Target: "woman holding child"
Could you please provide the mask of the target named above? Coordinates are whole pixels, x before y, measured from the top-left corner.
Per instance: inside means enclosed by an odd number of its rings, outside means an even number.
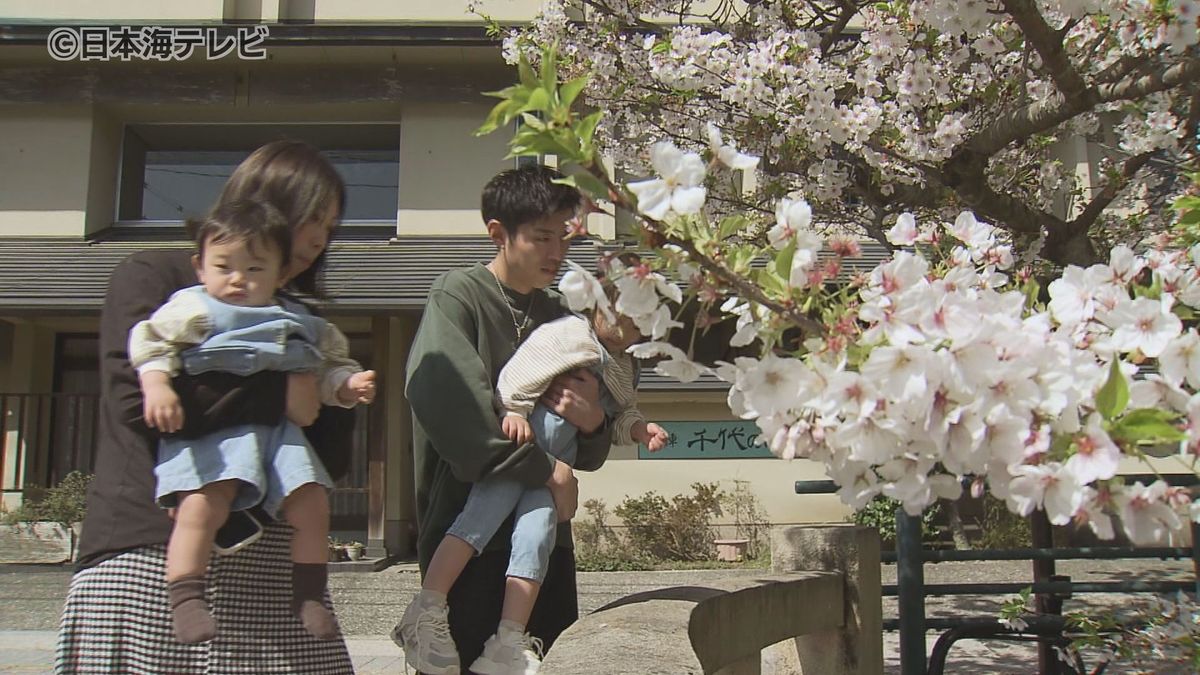
[[[198,644],[182,644],[174,634],[166,581],[166,544],[173,528],[171,518],[154,502],[157,435],[146,424],[138,377],[128,359],[129,332],[137,322],[145,320],[177,290],[197,284],[191,250],[151,250],[132,255],[116,268],[110,281],[100,326],[102,407],[96,464],[79,551],[80,562],[62,615],[56,669],[57,673],[349,673],[354,672],[342,638],[320,640],[303,626],[293,609],[291,530],[281,523],[268,523],[260,540],[231,557],[214,556],[208,570],[207,593],[218,628],[215,638]],[[320,406],[314,375],[264,371],[244,378],[222,371],[193,376],[183,374],[171,381],[184,413],[178,437],[194,439],[237,424],[276,426],[288,420],[301,427],[324,469],[334,479],[345,472],[354,420],[351,411]],[[291,248],[282,291],[316,295],[326,245],[344,210],[345,186],[331,165],[307,144],[285,140],[259,148],[233,172],[217,205],[257,201],[278,211],[291,229]]]

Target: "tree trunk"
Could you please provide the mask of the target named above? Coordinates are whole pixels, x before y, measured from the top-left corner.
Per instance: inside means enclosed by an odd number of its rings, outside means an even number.
[[[947,500],[944,504],[948,519],[948,526],[950,530],[955,549],[958,550],[970,550],[971,546],[966,535],[960,512],[958,500],[951,501]]]

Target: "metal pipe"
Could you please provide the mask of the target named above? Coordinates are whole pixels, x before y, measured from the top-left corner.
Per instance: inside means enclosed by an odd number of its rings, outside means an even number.
[[[1050,522],[1044,510],[1038,509],[1030,515],[1031,538],[1034,548],[1053,548],[1053,535]],[[1058,658],[1051,644],[1038,642],[1038,675],[1058,675],[1060,671]],[[1062,601],[1058,594],[1035,590],[1035,610],[1038,615],[1061,615]],[[1031,561],[1035,585],[1055,581],[1056,574],[1054,558],[1036,558]],[[1070,595],[1070,589],[1065,592]]]
[[[921,529],[920,517],[908,515],[902,508],[895,512],[897,536],[897,574],[899,590],[900,646],[901,675],[925,675],[926,670],[925,613],[924,599],[926,594],[923,571]]]
[[[1074,559],[1122,559],[1145,558],[1172,559],[1193,559],[1193,549],[1189,547],[1112,547],[1030,548],[996,549],[982,550],[924,550],[922,559],[926,562],[973,561],[994,560],[1020,560],[1049,559],[1059,560]],[[882,562],[895,562],[897,555],[889,550],[881,555]]]
[[[1163,593],[1191,590],[1194,586],[1192,581],[1135,581],[1101,582],[1050,581],[1030,583],[1024,582],[943,584],[929,584],[923,586],[925,595],[984,595],[1017,593],[1026,588],[1032,588],[1033,593],[1058,593],[1062,594],[1081,593],[1117,593],[1140,592]],[[882,593],[886,596],[898,596],[904,582],[882,586]]]

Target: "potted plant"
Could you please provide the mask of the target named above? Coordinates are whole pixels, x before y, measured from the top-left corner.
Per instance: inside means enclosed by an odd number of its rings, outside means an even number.
[[[0,562],[62,562],[73,560],[80,527],[85,513],[87,488],[92,476],[79,471],[72,471],[57,485],[37,494],[31,489],[19,507],[3,514],[3,525],[0,530]]]
[[[357,561],[363,558],[365,551],[365,546],[360,542],[352,541],[345,544],[345,549],[347,557],[350,561]]]
[[[328,546],[329,556],[328,558],[329,562],[341,562],[348,559],[348,555],[345,544],[334,537],[330,536]]]

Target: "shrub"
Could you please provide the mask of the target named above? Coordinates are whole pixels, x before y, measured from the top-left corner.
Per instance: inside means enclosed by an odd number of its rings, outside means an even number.
[[[721,492],[715,483],[692,483],[693,496],[677,495],[668,500],[652,491],[638,498],[627,497],[614,511],[626,524],[629,547],[637,554],[646,557],[664,560],[693,561],[712,559],[714,554],[712,518],[721,515]]]
[[[576,566],[579,571],[623,571],[647,569],[652,565],[652,561],[637,555],[622,545],[621,538],[613,528],[607,524],[608,512],[606,502],[596,499],[588,499],[583,505],[588,517],[573,523],[573,533],[575,544]]]
[[[895,514],[901,506],[900,501],[881,495],[877,495],[860,510],[854,513],[851,519],[856,524],[874,527],[880,532],[881,541],[895,543],[897,534]],[[924,511],[921,516],[922,539],[927,541],[938,538],[941,529],[935,524],[935,520],[940,510],[940,505],[936,503]]]
[[[977,548],[986,549],[1019,548],[1032,546],[1032,536],[1028,519],[1009,511],[1003,502],[993,498],[984,498],[983,515],[980,521],[980,536]]]
[[[58,485],[45,490],[39,495],[34,495],[32,489],[18,508],[4,514],[5,523],[12,524],[23,522],[56,522],[68,527],[83,520],[86,510],[86,492],[92,476],[80,471],[72,471],[66,475]]]

